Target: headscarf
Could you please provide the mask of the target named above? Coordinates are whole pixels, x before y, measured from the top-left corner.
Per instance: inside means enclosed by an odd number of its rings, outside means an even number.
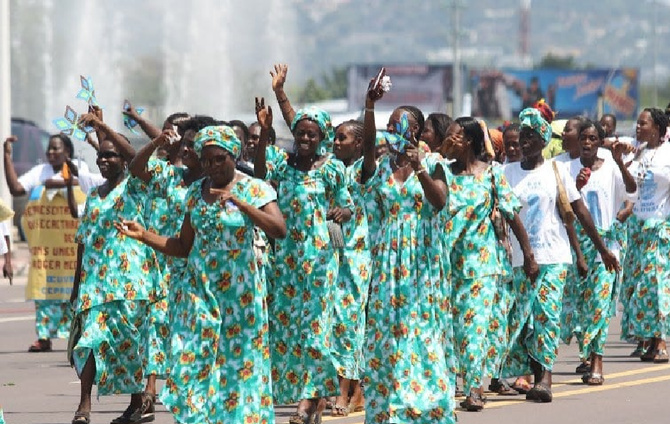
[[[555,112],[551,108],[546,102],[545,99],[541,99],[531,106],[541,112],[541,114],[544,119],[550,124],[551,124],[555,117]]]
[[[320,156],[324,155],[333,151],[334,137],[335,136],[334,131],[329,113],[322,109],[312,106],[298,110],[291,124],[291,131],[293,132],[300,120],[307,119],[314,121],[319,127],[324,137],[320,142],[316,153]]]
[[[521,128],[527,127],[538,133],[544,141],[545,147],[550,142],[552,135],[552,129],[550,125],[542,116],[541,112],[534,108],[526,108],[520,112],[519,117]]]
[[[220,147],[232,154],[236,161],[239,157],[241,152],[241,142],[237,137],[233,129],[227,126],[208,126],[199,131],[195,136],[194,147],[196,154],[201,158],[202,151],[205,146],[210,146],[212,145]]]

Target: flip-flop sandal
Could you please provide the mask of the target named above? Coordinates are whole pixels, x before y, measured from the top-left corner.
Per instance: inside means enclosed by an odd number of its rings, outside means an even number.
[[[71,423],[74,424],[90,424],[90,412],[76,412],[73,419]]]
[[[503,379],[500,383],[498,387],[498,390],[495,390],[496,393],[501,396],[515,396],[519,395],[519,392],[511,387],[507,381]]]
[[[332,409],[332,416],[335,417],[344,417],[348,416],[350,411],[349,408],[350,407],[335,404]]]

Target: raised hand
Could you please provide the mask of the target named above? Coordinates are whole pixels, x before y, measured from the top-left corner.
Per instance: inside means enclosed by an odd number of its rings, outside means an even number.
[[[272,77],[272,87],[273,91],[283,90],[284,85],[286,80],[288,69],[288,65],[284,64],[274,64],[274,73],[271,69],[270,74]]]
[[[266,107],[264,98],[262,97],[259,99],[257,96],[255,99],[255,108],[257,120],[262,129],[269,129],[272,127],[273,119],[272,109],[269,105]]]
[[[382,80],[386,74],[386,69],[382,68],[379,73],[375,78],[371,79],[367,92],[367,97],[370,101],[375,102],[381,99],[384,95],[384,91],[382,85]]]
[[[98,106],[94,105],[89,105],[89,107],[88,112],[93,114],[102,122],[104,122],[103,117],[103,113],[102,109]]]
[[[92,127],[97,130],[104,123],[95,113],[91,112],[92,113],[87,113],[80,116],[79,121],[79,126],[83,128],[88,126]]]
[[[611,148],[613,159],[618,162],[622,160],[623,156],[631,153],[636,149],[632,145],[627,143],[615,141]]]
[[[13,146],[13,143],[18,141],[18,138],[14,135],[10,135],[5,139],[4,146],[4,153],[7,154],[11,155]]]
[[[119,233],[125,236],[141,241],[143,237],[145,231],[144,227],[140,224],[134,221],[122,220],[123,221],[113,223],[115,227],[119,232]]]
[[[133,106],[128,100],[124,100],[124,106],[122,112],[125,115],[137,121],[138,120],[140,115],[139,115],[137,111]]]
[[[164,129],[160,135],[151,142],[156,148],[160,147],[167,143],[172,143],[172,140],[177,140],[178,134],[172,129]]]
[[[404,155],[407,157],[413,170],[416,171],[421,168],[421,160],[422,158],[419,149],[413,144],[408,144],[405,149]]]

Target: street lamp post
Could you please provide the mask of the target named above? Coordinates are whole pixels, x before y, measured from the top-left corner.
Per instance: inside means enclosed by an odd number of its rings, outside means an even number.
[[[461,0],[452,0],[451,4],[452,8],[453,38],[452,42],[453,54],[453,86],[452,90],[453,100],[453,110],[452,112],[455,117],[459,116],[462,112],[461,71],[460,33],[461,29],[460,24],[460,10],[462,6]]]

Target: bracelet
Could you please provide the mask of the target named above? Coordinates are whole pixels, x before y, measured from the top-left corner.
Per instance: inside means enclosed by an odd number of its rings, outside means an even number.
[[[366,112],[374,112],[374,108],[367,108],[366,106],[365,111]]]
[[[284,103],[288,101],[288,98],[286,98],[282,99],[281,100],[279,99],[277,100],[279,104],[280,104]]]
[[[422,167],[420,170],[416,171],[415,172],[417,176],[425,173],[427,174],[427,171],[425,167]]]

